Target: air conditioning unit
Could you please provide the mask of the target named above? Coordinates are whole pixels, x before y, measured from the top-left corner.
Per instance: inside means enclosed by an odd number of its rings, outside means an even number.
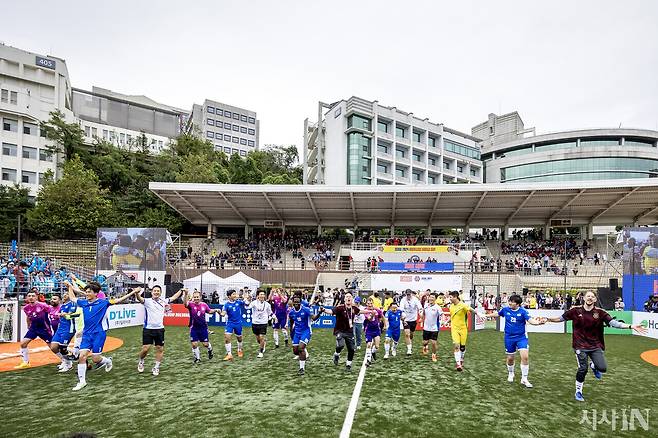
[[[573,224],[571,219],[552,219],[550,222],[550,226],[553,227],[569,227]]]

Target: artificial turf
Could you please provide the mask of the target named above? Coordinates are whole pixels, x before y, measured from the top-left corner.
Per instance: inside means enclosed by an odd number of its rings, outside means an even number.
[[[76,381],[74,370],[62,376],[51,366],[0,374],[0,399],[1,437],[49,437],[77,431],[91,432],[100,437],[307,437],[336,437],[340,433],[362,360],[363,350],[357,353],[352,374],[344,371],[345,353],[337,369],[331,361],[334,344],[331,330],[314,329],[306,376],[297,376],[297,364],[288,348],[268,348],[264,359],[256,359],[257,349],[251,330],[245,328],[245,358],[223,363],[223,329],[219,328],[211,338],[217,356],[209,362],[202,348],[202,364],[193,366],[186,327],[168,327],[165,358],[158,378],[150,374],[154,356],[149,356],[143,375],[136,372],[136,357],[141,341],[140,327],[112,330],[110,335],[124,339],[125,345],[112,353],[115,368],[109,373],[98,371],[88,373],[88,387],[79,393],[70,392]],[[657,368],[639,359],[642,351],[658,348],[658,342],[649,338],[610,335],[606,337],[609,371],[599,383],[588,373],[585,388],[586,403],[573,401],[575,362],[570,335],[531,334],[530,380],[536,387],[527,390],[519,384],[520,371],[517,364],[516,382],[509,385],[504,361],[502,334],[490,329],[470,334],[464,373],[455,372],[448,332],[441,332],[438,364],[419,354],[420,337],[418,332],[413,357],[405,358],[402,344],[396,358],[383,361],[383,345],[377,361],[367,370],[351,434],[355,437],[385,436],[412,437],[437,436],[491,437],[531,437],[658,436],[658,413],[651,412],[649,430],[621,431],[621,418],[615,432],[609,424],[599,424],[595,432],[590,424],[580,424],[584,410],[611,413],[615,409],[652,409],[658,397]]]

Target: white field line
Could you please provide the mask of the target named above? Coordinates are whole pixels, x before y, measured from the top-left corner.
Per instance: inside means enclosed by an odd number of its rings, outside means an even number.
[[[354,388],[350,402],[343,425],[339,438],[349,438],[357,408],[366,371],[366,358],[364,354],[364,359],[358,375],[357,382]]]

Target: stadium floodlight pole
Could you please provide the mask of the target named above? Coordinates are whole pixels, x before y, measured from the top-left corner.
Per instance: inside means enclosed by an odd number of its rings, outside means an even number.
[[[635,248],[636,242],[634,238],[631,250],[631,263],[630,261],[631,269],[631,300],[632,310],[635,311],[635,255]]]
[[[17,253],[16,255],[17,261],[20,260],[20,255],[21,235],[21,216],[19,213],[17,220]]]

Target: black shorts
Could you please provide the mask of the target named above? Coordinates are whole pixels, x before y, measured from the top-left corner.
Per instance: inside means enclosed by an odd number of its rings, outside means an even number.
[[[252,324],[252,330],[253,334],[258,336],[261,335],[266,335],[267,329],[267,324]]]
[[[142,338],[142,345],[151,345],[153,344],[157,346],[164,346],[164,340],[165,330],[164,328],[160,329],[150,329],[144,328]]]
[[[408,329],[411,332],[415,332],[416,328],[417,321],[410,321],[404,323],[404,329]]]
[[[438,338],[438,331],[431,331],[423,330],[423,340],[426,341],[432,340],[436,341]]]

